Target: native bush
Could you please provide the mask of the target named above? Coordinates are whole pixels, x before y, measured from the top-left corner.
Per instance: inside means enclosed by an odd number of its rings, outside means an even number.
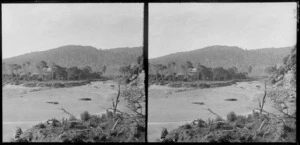
[[[163,128],[161,132],[161,139],[164,139],[168,134],[168,132],[166,128]]]
[[[90,114],[86,111],[84,111],[84,112],[80,114],[81,120],[84,121],[88,121],[90,118]]]
[[[201,127],[199,128],[204,127],[205,127],[206,122],[204,120],[200,119],[198,119],[198,125],[197,123],[198,127]]]
[[[227,114],[227,120],[231,122],[235,121],[237,119],[237,115],[233,112],[229,112],[231,113]]]
[[[46,128],[45,124],[41,123],[39,125],[38,123],[38,128],[42,128],[40,129],[45,128]]]
[[[184,127],[183,125],[184,129],[191,129],[193,127],[191,125],[187,123],[186,125],[185,123]]]

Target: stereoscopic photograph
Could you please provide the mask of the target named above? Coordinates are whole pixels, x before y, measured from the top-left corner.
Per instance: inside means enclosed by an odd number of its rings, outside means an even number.
[[[149,3],[149,22],[148,103],[148,126],[147,137],[149,142],[296,142],[296,63],[297,3]]]
[[[144,79],[145,80],[143,46],[143,21],[144,3],[96,3],[90,4],[86,3],[32,4],[2,4],[2,116],[2,142],[146,142],[146,110],[145,105],[146,101]]]

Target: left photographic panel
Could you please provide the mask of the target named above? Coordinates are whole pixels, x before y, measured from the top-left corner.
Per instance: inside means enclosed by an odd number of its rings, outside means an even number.
[[[65,4],[2,4],[2,116],[2,142],[145,142],[145,118],[146,114],[145,101],[145,89],[144,80],[145,76],[143,62],[143,29],[144,3],[103,3],[91,4],[85,3],[79,4]]]

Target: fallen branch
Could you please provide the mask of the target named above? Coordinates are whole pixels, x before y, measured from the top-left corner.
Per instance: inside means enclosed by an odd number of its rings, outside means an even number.
[[[260,126],[258,130],[259,132],[263,126],[264,125],[266,120],[264,120]]]
[[[222,117],[214,112],[210,109],[208,108],[204,108],[207,110],[218,117],[224,119]]]
[[[110,130],[113,131],[114,130],[119,120],[119,118],[115,123],[112,129]]]
[[[62,107],[63,108],[57,108],[63,111],[65,113],[71,116],[77,118],[75,116],[67,111]]]

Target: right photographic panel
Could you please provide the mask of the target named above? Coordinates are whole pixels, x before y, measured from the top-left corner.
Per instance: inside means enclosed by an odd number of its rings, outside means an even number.
[[[297,40],[297,3],[288,3],[153,3],[149,3],[149,25],[148,104],[148,142],[296,142],[296,62]]]

